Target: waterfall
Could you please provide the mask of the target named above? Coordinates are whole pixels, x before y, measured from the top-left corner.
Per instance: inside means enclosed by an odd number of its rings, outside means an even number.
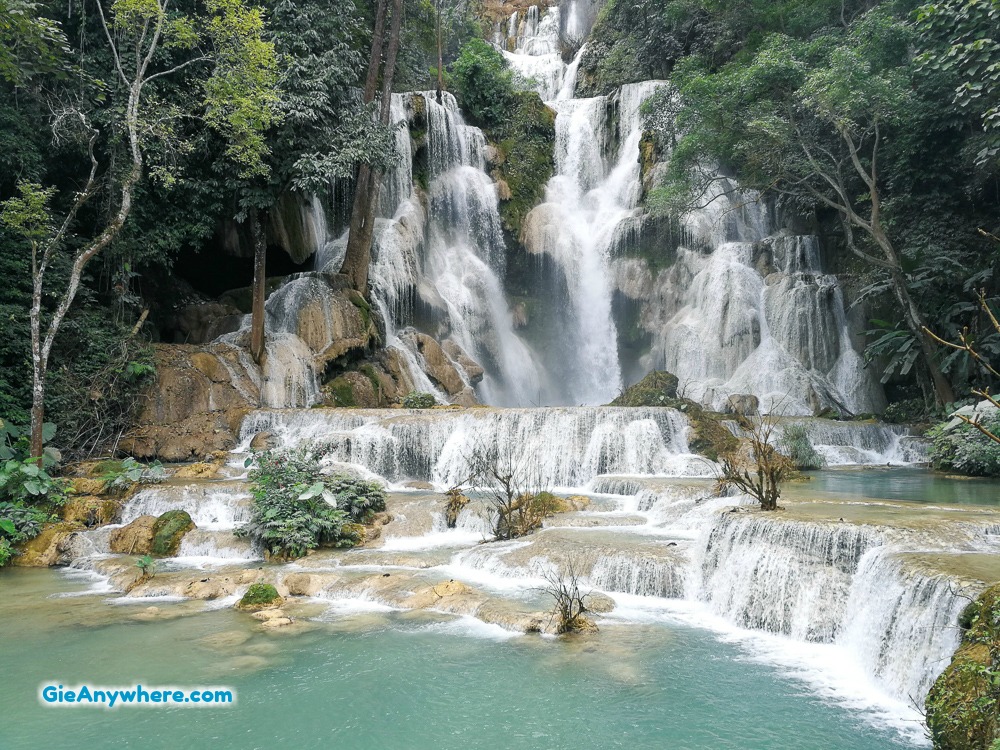
[[[323,441],[337,461],[354,464],[392,481],[407,479],[430,481],[445,488],[461,483],[468,474],[468,458],[475,449],[510,451],[517,464],[531,468],[528,477],[534,486],[581,487],[600,474],[639,474],[673,476],[711,476],[713,464],[690,454],[687,444],[687,420],[681,412],[660,408],[638,409],[557,408],[537,409],[474,410],[453,412],[334,410],[312,411],[258,411],[243,421],[242,440],[249,441],[257,432],[268,431],[286,447],[312,441]]]
[[[954,623],[968,599],[954,579],[907,562],[900,550],[917,542],[873,527],[833,522],[812,523],[741,513],[723,513],[704,533],[693,559],[701,578],[691,577],[686,595],[706,601],[713,610],[740,627],[786,635],[794,640],[834,644],[863,668],[880,688],[902,702],[920,702],[958,644],[959,634]],[[948,548],[947,537],[938,542],[943,550]]]

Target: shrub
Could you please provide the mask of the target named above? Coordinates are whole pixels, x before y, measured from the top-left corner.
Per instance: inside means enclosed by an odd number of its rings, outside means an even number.
[[[377,484],[344,475],[327,476],[322,473],[317,452],[306,449],[288,451],[263,451],[246,462],[255,464],[249,474],[253,505],[250,522],[236,530],[239,536],[248,537],[261,544],[269,555],[290,558],[300,557],[319,546],[350,547],[358,542],[358,536],[351,526],[358,521],[368,521],[372,515],[385,508],[385,494]]]
[[[815,449],[809,439],[807,430],[803,425],[791,424],[784,429],[781,439],[781,445],[785,453],[791,460],[795,468],[800,470],[819,469],[825,465],[825,460]]]
[[[933,439],[930,455],[933,466],[937,470],[953,472],[971,476],[1000,476],[1000,445],[969,424],[963,424],[945,430],[946,425],[940,425],[927,432]],[[982,425],[995,434],[1000,433],[1000,417],[985,418]]]
[[[495,125],[503,121],[515,96],[515,76],[501,53],[483,39],[472,39],[462,49],[452,68],[452,77],[462,109],[473,123],[479,126]]]
[[[155,560],[148,554],[140,557],[136,562],[136,567],[140,570],[143,581],[144,580],[151,578],[155,575],[156,565]]]
[[[426,409],[431,408],[437,405],[437,401],[434,395],[429,393],[413,391],[405,396],[403,400],[403,407],[411,409]]]
[[[146,465],[141,463],[131,456],[119,461],[105,461],[100,464],[101,471],[100,479],[104,481],[108,489],[115,490],[120,490],[141,482],[158,482],[164,477],[164,469],[158,460]]]
[[[250,585],[250,586],[237,605],[241,609],[252,609],[263,608],[280,601],[282,599],[273,585],[259,582]]]
[[[745,437],[739,450],[721,457],[721,469],[718,477],[716,490],[720,492],[733,488],[756,499],[763,511],[777,511],[782,484],[793,472],[792,461],[773,446],[775,423],[771,417],[758,417],[752,418],[737,416],[738,423]]]
[[[14,545],[32,539],[40,533],[44,524],[52,520],[51,514],[37,507],[31,507],[19,502],[0,502],[0,567],[4,566],[15,554]]]

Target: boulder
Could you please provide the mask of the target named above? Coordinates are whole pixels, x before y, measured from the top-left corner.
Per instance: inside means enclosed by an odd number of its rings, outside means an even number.
[[[274,586],[266,583],[257,582],[250,585],[240,601],[236,604],[236,608],[246,611],[258,611],[264,609],[273,609],[278,608],[284,603],[284,599],[278,593]]]
[[[143,515],[124,526],[113,531],[109,540],[109,547],[112,552],[129,555],[141,555],[150,554],[154,533],[153,529],[158,519],[151,515]]]
[[[741,395],[735,394],[729,396],[727,401],[726,412],[730,414],[747,417],[759,416],[759,400],[757,396],[746,394]]]
[[[152,528],[153,536],[151,544],[152,554],[163,557],[170,557],[176,555],[183,537],[188,532],[195,528],[195,524],[188,513],[183,510],[169,510],[157,518]]]
[[[415,344],[424,361],[424,369],[429,378],[450,395],[460,394],[466,387],[466,383],[451,360],[437,341],[428,335],[417,332],[409,332],[408,336]]]
[[[70,548],[73,536],[81,528],[79,524],[71,522],[46,525],[39,535],[19,546],[18,553],[10,561],[11,565],[22,567],[49,567],[69,564],[71,556]]]
[[[97,526],[117,522],[120,515],[123,502],[118,498],[105,496],[83,495],[79,496],[70,496],[60,511],[63,520],[89,527]]]
[[[200,303],[190,304],[180,308],[169,319],[168,326],[173,329],[175,339],[178,343],[195,344],[207,344],[223,334],[238,330],[242,320],[242,312],[233,305],[214,301]]]

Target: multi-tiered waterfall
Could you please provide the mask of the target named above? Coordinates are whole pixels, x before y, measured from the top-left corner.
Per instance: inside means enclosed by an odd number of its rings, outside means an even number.
[[[995,549],[1000,514],[985,508],[954,509],[879,501],[833,499],[790,487],[784,513],[750,513],[746,498],[718,496],[713,486],[714,464],[690,451],[688,420],[682,412],[666,408],[561,408],[542,409],[390,410],[312,409],[256,411],[243,420],[241,444],[218,480],[177,480],[143,489],[125,504],[121,522],[178,508],[188,511],[197,526],[152,580],[136,588],[131,596],[196,596],[205,581],[221,581],[222,590],[205,589],[225,603],[241,592],[239,570],[255,567],[261,553],[232,532],[247,519],[251,500],[241,473],[249,442],[263,433],[275,447],[323,446],[327,468],[381,479],[390,489],[389,511],[396,517],[365,550],[320,552],[293,565],[263,568],[279,587],[288,576],[306,574],[309,595],[324,601],[362,600],[367,606],[414,607],[413,590],[440,581],[462,581],[478,598],[460,600],[455,611],[514,629],[532,627],[529,614],[519,615],[549,572],[572,567],[590,588],[610,594],[618,606],[607,617],[617,623],[661,621],[709,627],[745,644],[757,656],[788,670],[827,697],[918,732],[919,719],[909,704],[920,701],[958,643],[955,618],[970,596],[985,584],[963,560]],[[558,514],[532,535],[514,542],[481,544],[487,532],[485,509],[477,500],[461,512],[455,529],[446,528],[444,489],[463,483],[472,451],[508,451],[512,465],[524,466],[532,484],[590,498],[582,510]],[[839,430],[816,420],[801,420],[818,449],[832,462],[899,463],[915,456],[906,430],[872,423]],[[107,553],[111,526],[76,534],[69,546],[73,566],[117,581],[128,577],[129,561]],[[450,611],[446,599],[434,605]]]
[[[756,395],[767,410],[784,412],[775,434],[797,424],[830,466],[905,464],[923,461],[921,442],[903,427],[812,418],[820,410],[876,412],[882,399],[857,353],[839,279],[824,272],[818,240],[779,229],[767,208],[731,184],[711,205],[684,218],[661,246],[643,207],[643,102],[666,82],[635,83],[600,98],[573,98],[582,49],[566,62],[566,42],[582,42],[594,5],[583,0],[517,15],[495,31],[508,60],[555,110],[555,173],[515,239],[538,270],[550,325],[543,332],[515,319],[504,290],[509,255],[483,133],[465,123],[452,94],[394,94],[399,166],[385,177],[371,268],[372,300],[384,322],[384,342],[407,365],[414,388],[434,391],[422,342],[433,336],[461,379],[453,393],[509,408],[418,410],[307,409],[319,393],[318,352],[345,335],[351,304],[329,280],[343,261],[347,237],[329,237],[318,200],[307,207],[317,248],[315,271],[290,278],[268,298],[268,356],[261,371],[247,359],[239,331],[220,341],[236,353],[221,364],[252,373],[261,407],[243,418],[238,446],[218,478],[175,480],[140,490],[124,507],[121,523],[181,507],[197,524],[154,580],[142,582],[129,596],[236,599],[250,577],[266,576],[290,595],[404,609],[429,607],[519,630],[538,630],[535,593],[547,574],[571,569],[614,601],[608,622],[663,622],[713,628],[809,684],[823,696],[921,731],[915,710],[958,642],[954,620],[967,599],[990,581],[976,560],[997,549],[1000,515],[984,508],[957,508],[831,497],[796,484],[786,491],[787,510],[773,514],[753,513],[747,498],[718,496],[715,463],[693,452],[692,425],[685,413],[669,408],[612,408],[605,405],[635,373],[663,367],[678,375],[685,395],[721,410],[731,395]],[[250,516],[244,459],[261,442],[281,449],[321,444],[328,471],[345,470],[380,481],[389,489],[391,520],[363,550],[319,552],[288,566],[259,566],[261,552],[233,533]],[[472,452],[503,453],[539,487],[568,496],[568,506],[534,534],[512,542],[482,544],[489,527],[489,509],[476,497],[448,529],[443,492],[466,481]],[[66,552],[72,565],[119,586],[135,574],[131,560],[109,554],[110,527],[74,533]],[[441,583],[469,588],[453,605],[446,594],[423,600],[414,593]],[[642,352],[622,346],[624,338],[645,340]]]

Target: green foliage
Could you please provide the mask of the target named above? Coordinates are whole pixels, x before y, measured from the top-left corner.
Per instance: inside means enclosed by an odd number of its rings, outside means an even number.
[[[247,461],[252,467],[249,477],[254,504],[251,520],[236,531],[238,535],[248,537],[261,544],[269,555],[290,558],[300,557],[319,546],[351,547],[358,541],[350,522],[368,520],[372,514],[385,509],[384,492],[376,484],[344,475],[324,475],[318,462],[323,452],[304,449],[290,451],[263,451]]]
[[[437,405],[437,401],[434,395],[429,393],[413,391],[406,395],[403,400],[403,407],[410,409],[428,409]]]
[[[816,451],[809,439],[807,430],[803,425],[791,424],[783,429],[780,442],[785,453],[791,460],[795,468],[799,470],[810,470],[822,468],[826,463],[822,456]]]
[[[0,568],[14,555],[14,545],[32,539],[41,532],[43,524],[53,520],[51,510],[65,502],[65,485],[63,481],[50,475],[46,470],[58,462],[58,453],[47,446],[40,465],[39,459],[29,458],[29,442],[27,433],[0,418]],[[47,442],[55,435],[55,425],[46,423],[43,429],[43,436]]]
[[[111,461],[103,462],[101,466],[102,471],[99,478],[104,481],[108,489],[123,489],[141,482],[158,482],[166,475],[161,463],[157,460],[147,465],[142,463],[130,456],[120,461]]]
[[[154,577],[156,570],[156,561],[149,555],[142,555],[136,562],[136,566],[140,571],[144,579]]]
[[[239,602],[237,606],[242,609],[249,609],[266,607],[282,599],[273,585],[259,582],[251,584]]]
[[[42,4],[23,0],[0,0],[0,79],[5,79],[13,84],[19,84],[40,73],[60,71],[68,62],[70,51],[64,34],[58,23],[44,16]]]
[[[52,515],[41,508],[28,505],[20,501],[11,502],[0,500],[0,567],[4,566],[15,553],[14,545],[32,539],[40,533],[44,524],[53,520]],[[4,479],[0,474],[0,484]]]
[[[516,92],[511,98],[510,107],[501,121],[495,125],[485,128],[486,138],[499,150],[499,163],[493,175],[506,183],[510,191],[509,198],[501,195],[500,213],[504,228],[512,238],[519,238],[523,220],[532,209],[544,201],[546,187],[555,171],[555,113],[543,103],[536,92]]]
[[[1000,4],[994,0],[946,0],[921,6],[916,15],[922,50],[917,62],[926,74],[945,78],[953,89],[952,104],[982,132],[974,141],[976,163],[980,166],[1000,160]]]
[[[931,448],[931,458],[934,469],[972,476],[984,476],[991,477],[1000,476],[1000,445],[970,425],[962,423],[947,430],[946,423],[936,427],[927,433],[933,440]],[[1000,429],[1000,418],[992,417],[982,419],[982,424],[996,435]]]
[[[493,126],[501,124],[515,102],[515,75],[501,53],[482,39],[473,39],[466,44],[452,67],[452,78],[462,110],[472,123],[481,126]]]
[[[927,724],[936,747],[951,750],[980,750],[995,747],[1000,740],[1000,651],[1000,587],[994,585],[981,594],[962,614],[961,623],[964,630],[961,643],[951,662],[934,683],[925,702]]]

